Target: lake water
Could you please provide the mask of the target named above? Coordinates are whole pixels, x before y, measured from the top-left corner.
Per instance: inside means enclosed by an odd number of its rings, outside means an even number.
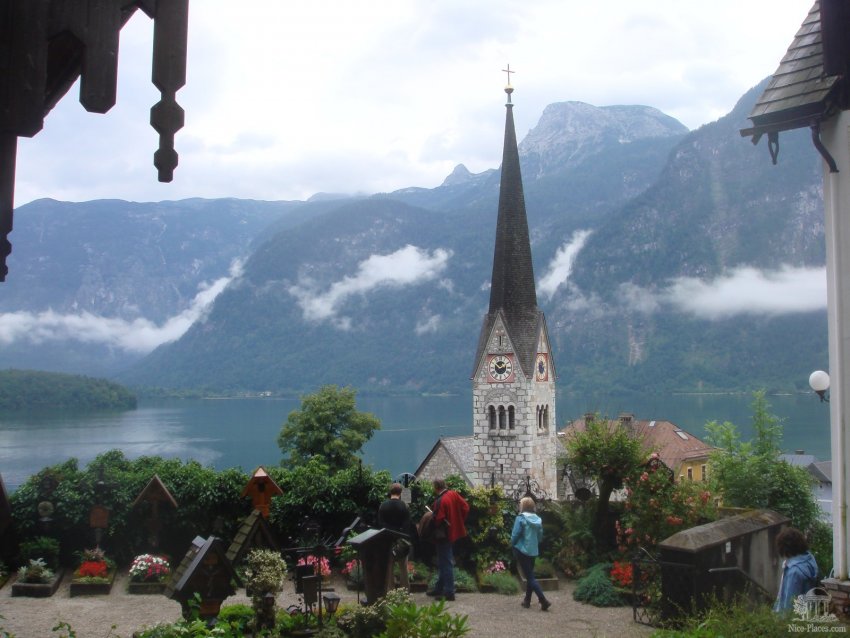
[[[220,469],[237,465],[250,472],[259,465],[274,466],[281,460],[276,438],[290,411],[300,406],[299,399],[170,400],[142,401],[134,411],[87,414],[44,412],[0,415],[0,473],[10,492],[41,468],[74,457],[83,465],[102,451],[119,448],[131,459],[145,454],[196,460]],[[357,409],[374,413],[382,421],[382,428],[363,449],[364,462],[378,469],[389,469],[393,476],[414,471],[440,436],[471,435],[471,392],[457,396],[437,397],[357,397]],[[592,396],[564,394],[558,396],[557,417],[559,427],[589,411],[613,417],[622,412],[633,412],[638,419],[668,420],[699,437],[703,437],[706,420],[731,421],[739,427],[745,439],[750,436],[751,395]],[[823,460],[830,459],[829,408],[812,394],[768,396],[771,412],[784,419],[783,449],[790,452],[801,448]]]

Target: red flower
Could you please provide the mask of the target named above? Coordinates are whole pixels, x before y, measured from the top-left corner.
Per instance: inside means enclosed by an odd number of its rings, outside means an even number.
[[[77,577],[106,577],[108,572],[108,567],[106,561],[85,561],[80,566],[76,573]]]
[[[633,579],[633,568],[631,563],[614,561],[610,575],[612,579],[615,580],[618,585],[622,587],[627,587],[631,586]]]

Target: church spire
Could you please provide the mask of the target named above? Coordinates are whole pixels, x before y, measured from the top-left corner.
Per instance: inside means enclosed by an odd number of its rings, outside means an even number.
[[[506,119],[495,247],[491,285],[490,314],[502,308],[510,319],[515,313],[538,312],[525,203],[511,99],[513,88],[510,83],[510,73],[514,73],[509,67],[505,70],[509,80],[505,90],[508,100],[506,104]]]
[[[476,355],[476,367],[480,362],[486,347],[486,342],[498,316],[502,316],[519,365],[527,375],[531,375],[537,350],[538,333],[541,326],[542,314],[538,309],[523,188],[511,99],[513,88],[510,83],[510,73],[514,72],[508,67],[505,71],[508,75],[505,130],[496,234],[491,285],[489,311],[485,317]]]

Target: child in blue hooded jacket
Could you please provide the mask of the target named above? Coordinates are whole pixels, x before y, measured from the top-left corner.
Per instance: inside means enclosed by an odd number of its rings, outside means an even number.
[[[797,529],[790,527],[784,529],[778,534],[775,542],[779,555],[784,558],[782,574],[777,599],[774,606],[774,612],[793,608],[795,599],[818,585],[819,570],[816,561],[810,552],[804,535]]]
[[[542,538],[542,520],[535,512],[535,501],[529,496],[520,499],[520,512],[517,516],[514,523],[511,536],[511,543],[515,557],[526,579],[527,587],[522,605],[525,609],[530,607],[532,592],[537,595],[542,611],[547,611],[552,604],[545,597],[542,590],[534,574],[534,567],[535,559],[539,552],[539,543]]]

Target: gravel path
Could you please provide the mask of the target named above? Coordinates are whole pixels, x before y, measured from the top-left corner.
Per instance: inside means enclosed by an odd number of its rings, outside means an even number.
[[[69,579],[67,575],[55,595],[45,599],[11,597],[11,581],[0,589],[0,632],[6,630],[17,638],[50,638],[56,636],[51,630],[59,622],[69,623],[79,638],[130,638],[135,630],[161,622],[171,622],[181,617],[179,604],[160,595],[130,595],[125,593],[127,577],[125,573],[118,576],[109,596],[69,597]],[[633,623],[631,607],[597,608],[575,602],[572,598],[573,582],[561,580],[559,591],[546,592],[553,604],[549,612],[541,612],[535,603],[530,610],[520,607],[521,597],[492,594],[457,594],[457,601],[446,603],[450,612],[468,615],[471,628],[468,638],[515,638],[519,636],[532,636],[536,638],[572,637],[614,638],[639,638],[649,636],[652,629]],[[278,603],[283,606],[298,604],[294,592],[289,589],[280,596]],[[357,594],[337,585],[336,590],[345,602],[355,602]],[[248,603],[243,590],[241,594],[229,598],[225,604]],[[426,604],[432,600],[422,594],[413,594],[417,603]]]

